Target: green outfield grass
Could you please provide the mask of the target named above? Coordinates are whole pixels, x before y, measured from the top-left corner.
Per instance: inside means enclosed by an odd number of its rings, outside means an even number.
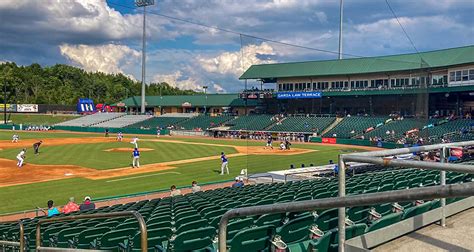
[[[40,125],[51,125],[70,120],[77,118],[78,118],[78,116],[70,115],[62,115],[42,114],[8,114],[7,117],[12,123],[17,124]]]
[[[319,151],[303,154],[286,156],[274,155],[250,155],[229,158],[230,175],[220,176],[220,160],[203,161],[177,165],[175,169],[158,172],[132,175],[123,177],[100,180],[92,180],[81,178],[75,178],[24,185],[13,186],[0,188],[0,196],[4,204],[0,205],[0,213],[4,213],[32,209],[37,206],[43,207],[49,199],[55,200],[59,206],[64,204],[71,195],[81,200],[86,194],[95,197],[103,197],[135,193],[153,190],[168,189],[171,185],[182,186],[189,186],[192,180],[196,180],[201,183],[213,182],[232,179],[239,174],[241,169],[246,168],[251,174],[276,170],[288,169],[291,163],[298,167],[302,164],[308,165],[312,163],[316,165],[327,164],[330,159],[336,160],[338,155],[344,151],[354,151],[350,149],[342,150],[338,147],[307,144],[292,144],[295,147],[318,150]],[[73,146],[45,146],[38,157],[32,157],[27,153],[27,162],[32,162],[44,164],[74,164],[101,169],[126,166],[131,162],[129,153],[103,153],[103,149],[122,147],[131,147],[130,143],[104,143],[102,144],[84,144]],[[152,148],[156,151],[142,153],[141,164],[191,158],[200,156],[217,155],[222,151],[230,154],[236,151],[231,146],[227,147],[202,145],[189,145],[176,143],[148,142],[140,142],[141,147]],[[178,138],[182,141],[223,144],[228,145],[259,145],[263,146],[263,142],[220,139]],[[14,159],[18,150],[0,150],[0,156]]]

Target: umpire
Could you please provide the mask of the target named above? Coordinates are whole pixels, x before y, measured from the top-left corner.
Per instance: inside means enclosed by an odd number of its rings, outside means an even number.
[[[40,140],[40,141],[33,144],[34,154],[39,154],[39,148],[42,143],[42,140]]]

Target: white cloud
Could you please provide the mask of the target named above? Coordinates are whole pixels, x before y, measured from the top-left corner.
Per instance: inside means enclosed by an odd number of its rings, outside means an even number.
[[[198,80],[192,77],[184,77],[181,71],[177,71],[171,74],[158,74],[154,76],[152,81],[158,83],[165,82],[169,84],[174,87],[187,90],[202,91],[202,86],[198,84]]]
[[[124,45],[118,45],[112,44],[95,46],[83,45],[74,45],[64,44],[60,46],[61,54],[66,57],[72,62],[87,71],[98,71],[106,73],[124,73],[123,69],[125,66],[138,63],[140,58],[140,53]]]
[[[316,16],[320,23],[327,23],[328,21],[328,19],[326,13],[321,11],[317,11],[316,13],[315,11],[315,16]]]
[[[267,57],[275,54],[272,46],[265,42],[259,45],[248,45],[242,48],[242,52],[240,51],[228,52],[224,52],[217,56],[213,57],[198,56],[197,60],[202,68],[204,70],[211,73],[226,74],[231,74],[235,76],[239,76],[249,67],[254,64],[275,63],[275,61],[271,59],[262,57]]]
[[[213,87],[215,91],[216,92],[218,93],[225,92],[225,90],[221,85],[217,84],[213,84]]]

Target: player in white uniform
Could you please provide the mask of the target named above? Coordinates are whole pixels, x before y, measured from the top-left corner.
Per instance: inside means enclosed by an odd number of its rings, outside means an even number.
[[[12,137],[12,143],[15,142],[13,143],[17,143],[19,139],[19,135],[18,134],[14,134]]]
[[[117,135],[117,141],[120,141],[121,142],[123,138],[123,133],[122,132],[118,132]]]
[[[18,161],[17,164],[18,167],[21,168],[23,164],[25,156],[26,150],[27,149],[22,149],[22,151],[20,151],[20,152],[16,157]]]
[[[135,148],[138,148],[138,140],[140,140],[136,137],[135,137],[131,139],[133,140],[131,142],[129,142],[135,146]]]

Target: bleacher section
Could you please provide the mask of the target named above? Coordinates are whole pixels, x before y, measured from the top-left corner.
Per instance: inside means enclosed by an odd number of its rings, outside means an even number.
[[[125,115],[125,113],[96,113],[94,114],[85,116],[75,119],[68,121],[62,122],[58,124],[55,125],[60,126],[72,126],[87,127],[92,126],[99,123],[112,120],[113,119],[121,117]]]
[[[145,218],[148,231],[148,243],[149,251],[198,251],[216,251],[216,237],[219,220],[226,211],[238,207],[325,198],[337,196],[338,184],[335,178],[297,181],[285,183],[261,184],[239,188],[224,188],[176,197],[141,201],[122,205],[120,204],[79,213],[72,215],[136,210]],[[228,227],[228,245],[231,251],[269,251],[270,240],[276,233],[288,246],[290,251],[308,251],[308,245],[319,251],[335,251],[337,247],[337,235],[338,209],[322,209],[311,212],[263,215],[230,220]],[[138,224],[134,219],[111,218],[68,221],[42,225],[42,246],[54,246],[59,248],[110,249],[117,251],[119,246],[126,251],[140,251],[140,236]],[[394,213],[392,204],[382,204],[371,206],[347,208],[347,216],[354,224],[347,224],[346,239],[379,229],[441,206],[439,200],[424,202],[397,202],[405,209]],[[346,185],[347,194],[350,195],[436,185],[439,180],[439,171],[433,171],[414,169],[398,169],[384,172],[366,173],[348,178]],[[19,241],[19,229],[17,223],[0,223],[0,234],[2,240]],[[35,224],[44,216],[35,218],[24,220],[26,241],[29,250],[35,248]],[[473,181],[473,175],[447,172],[447,184]],[[315,224],[323,233],[320,238],[309,240],[309,228]],[[368,218],[371,207],[382,216],[378,219]],[[459,199],[447,199],[448,204]]]
[[[275,122],[271,120],[273,116],[274,115],[248,115],[244,116],[240,116],[226,123],[226,125],[227,125],[231,126],[229,130],[239,130],[243,129],[252,130],[263,130],[265,129]]]
[[[138,123],[132,124],[127,126],[127,128],[140,128],[155,129],[159,127],[162,128],[166,128],[170,126],[175,126],[181,122],[183,122],[189,118],[185,117],[170,117],[161,116],[157,117],[154,117],[144,121],[142,121]]]
[[[403,137],[403,134],[410,130],[415,129],[420,129],[428,123],[430,123],[425,120],[408,118],[401,120],[395,120],[381,126],[365,134],[366,140],[370,137],[382,137],[390,141],[395,141],[398,139]],[[393,132],[391,131],[393,130],[395,134],[391,136],[386,134],[387,131]]]
[[[186,130],[191,130],[199,128],[203,130],[205,130],[213,127],[217,127],[222,124],[234,118],[233,116],[214,116],[216,117],[203,115],[191,118],[190,119],[180,123],[178,125]]]
[[[338,138],[351,138],[358,135],[364,133],[362,132],[370,127],[375,127],[378,123],[384,123],[389,117],[370,117],[352,116],[349,117],[344,117],[344,119],[332,129],[323,136],[328,137],[332,137],[335,133]],[[355,133],[350,133],[353,131]]]
[[[107,121],[99,123],[94,125],[95,127],[114,128],[120,128],[124,127],[144,121],[151,118],[150,117],[149,115],[126,115],[121,117],[120,117]]]
[[[462,129],[466,130],[470,128],[470,124],[474,123],[474,120],[468,119],[456,119],[458,120],[454,120],[446,122],[440,125],[435,126],[430,128],[426,128],[420,132],[428,132],[430,136],[431,135],[440,137],[444,135],[449,133],[458,132]]]
[[[335,119],[335,117],[314,117],[298,116],[296,117],[286,117],[281,123],[277,123],[272,126],[268,129],[269,131],[290,132],[299,132],[316,133],[321,132],[331,124]]]

